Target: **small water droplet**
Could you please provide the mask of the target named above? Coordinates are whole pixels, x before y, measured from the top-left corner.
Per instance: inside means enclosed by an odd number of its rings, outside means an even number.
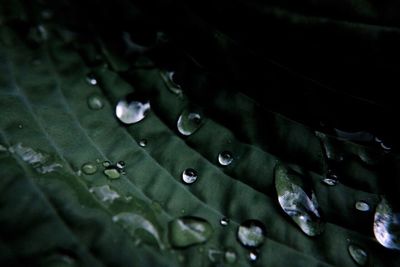
[[[235,251],[231,249],[227,249],[225,252],[224,257],[225,262],[229,264],[231,264],[235,263],[237,259],[237,255]]]
[[[371,210],[370,209],[370,208],[369,204],[363,201],[357,201],[355,204],[355,208],[360,211],[364,211],[363,212]]]
[[[87,99],[87,103],[89,108],[93,110],[99,110],[103,108],[104,107],[104,103],[102,97],[97,94],[91,94]]]
[[[147,140],[145,139],[141,139],[139,142],[139,146],[144,147],[148,146],[147,145]]]
[[[207,241],[211,237],[213,230],[210,224],[205,220],[201,218],[195,217],[181,217],[174,220],[169,223],[169,239],[172,246],[178,248],[183,248],[194,245],[203,243]]]
[[[148,101],[137,101],[125,99],[118,101],[115,112],[117,117],[122,123],[127,124],[133,124],[138,122],[144,119],[147,115],[150,110],[150,102]]]
[[[233,161],[233,156],[231,152],[227,151],[225,151],[221,152],[218,156],[218,160],[220,164],[220,165],[225,166],[230,165]]]
[[[327,177],[323,178],[322,181],[325,184],[329,186],[334,186],[338,184],[338,178],[336,174],[330,173],[328,171],[328,173]]]
[[[202,117],[199,113],[195,112],[191,112],[185,109],[179,117],[177,122],[177,126],[178,130],[182,135],[187,136],[191,135],[192,134],[197,130],[199,129],[202,123],[203,118]]]
[[[197,171],[191,168],[186,168],[182,173],[182,178],[183,182],[187,184],[191,184],[195,182],[197,179],[198,178]]]
[[[364,250],[358,246],[353,244],[350,244],[348,247],[349,254],[350,254],[352,258],[357,264],[361,266],[365,266],[367,264],[368,260],[368,255],[365,250]]]
[[[254,262],[258,260],[259,254],[257,251],[253,250],[251,252],[250,250],[248,257],[250,262]]]
[[[275,185],[278,197],[278,200],[281,207],[292,219],[300,228],[304,233],[310,236],[315,236],[320,234],[323,232],[325,223],[322,219],[321,212],[318,205],[316,197],[312,189],[311,184],[304,184],[307,180],[299,174],[292,170],[282,164],[277,164],[275,171]]]
[[[88,75],[87,73],[86,80],[89,84],[94,86],[98,84],[96,83],[98,83],[96,78],[94,74],[93,73],[89,73]]]
[[[120,161],[116,164],[117,168],[121,169],[124,169],[126,165],[127,164],[123,161]]]
[[[109,161],[105,161],[102,163],[103,167],[107,167],[111,166],[111,162]]]
[[[97,172],[97,167],[96,165],[89,162],[88,162],[84,164],[83,164],[81,168],[82,172],[88,175],[89,175],[93,174]]]
[[[18,126],[19,129],[22,129],[23,127],[22,123],[21,125],[20,123]]]
[[[121,174],[119,170],[117,168],[111,167],[109,167],[103,171],[106,176],[110,179],[117,179],[119,178]]]
[[[174,81],[175,72],[171,71],[161,71],[160,73],[163,80],[169,90],[173,93],[177,95],[182,95],[182,90],[181,86]]]
[[[374,219],[374,223],[373,228],[375,237],[380,244],[387,248],[391,249],[400,250],[400,213],[394,213],[391,207],[385,198],[383,198],[376,208]]]
[[[223,217],[222,219],[221,217],[220,224],[223,226],[227,226],[229,223],[229,218],[225,217]]]
[[[246,220],[238,227],[237,236],[237,237],[239,241],[244,247],[251,248],[257,248],[261,246],[264,242],[265,238],[265,227],[260,221],[256,220]]]

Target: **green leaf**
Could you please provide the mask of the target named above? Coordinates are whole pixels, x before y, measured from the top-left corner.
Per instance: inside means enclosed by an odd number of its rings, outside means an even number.
[[[188,43],[160,40],[155,37],[164,24],[162,18],[156,19],[159,8],[153,13],[144,6],[123,0],[99,5],[94,13],[87,16],[86,3],[67,1],[45,6],[41,1],[29,4],[13,0],[5,1],[0,14],[0,266],[300,266],[357,266],[347,251],[350,243],[367,251],[370,266],[394,266],[400,262],[400,257],[379,245],[372,234],[373,212],[382,194],[396,195],[398,189],[387,190],[397,173],[398,155],[382,153],[376,148],[341,140],[327,132],[322,142],[309,123],[302,123],[270,110],[269,102],[255,98],[247,88],[235,84],[236,79],[231,75],[244,67],[242,59],[247,56],[248,50],[188,11],[182,17],[187,19],[187,27],[204,39],[212,50],[205,58],[198,57],[200,50],[188,36]],[[315,194],[326,221],[325,230],[319,237],[310,237],[304,234],[280,208],[274,182],[274,170],[278,162],[283,162],[306,177]],[[128,95],[143,97],[150,101],[151,109],[144,119],[134,124],[124,125],[115,116],[115,104]],[[265,226],[266,236],[265,243],[254,252],[242,246],[237,239],[238,226],[248,220],[257,220]],[[320,183],[329,169],[324,140],[337,151],[344,151],[349,158],[341,168],[341,182],[333,188]],[[202,117],[201,127],[196,126],[192,134],[184,135],[176,127],[181,114],[187,115],[188,110],[198,110]],[[182,171],[192,167],[199,175],[193,184],[184,184],[181,179]],[[354,209],[354,203],[360,200],[367,201],[372,211],[363,213]],[[219,165],[218,154],[228,151],[233,160],[225,166]],[[362,161],[361,153],[379,158],[374,164]],[[178,81],[171,81],[166,73],[177,70]],[[250,262],[248,253],[256,253],[260,256],[256,262]],[[167,26],[167,36],[173,39],[178,33]],[[51,19],[42,12],[48,8],[54,13]],[[136,35],[142,49],[133,49]],[[292,74],[284,72],[284,79],[294,79]],[[143,25],[140,30],[133,30],[132,25]],[[230,223],[219,223],[226,216]],[[382,177],[389,177],[389,181],[382,183]],[[227,67],[219,73],[218,67]]]

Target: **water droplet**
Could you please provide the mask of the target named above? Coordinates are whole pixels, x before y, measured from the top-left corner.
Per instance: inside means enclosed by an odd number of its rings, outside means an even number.
[[[183,182],[187,184],[191,184],[195,182],[197,179],[198,178],[197,171],[191,168],[186,168],[182,173],[182,178]]]
[[[82,172],[88,175],[89,175],[93,174],[97,172],[97,167],[96,165],[89,162],[88,162],[84,164],[83,164],[81,168]]]
[[[133,124],[138,122],[144,119],[150,110],[150,105],[149,101],[136,101],[125,99],[118,101],[116,108],[116,115],[117,117],[122,123],[127,124]]]
[[[177,127],[179,132],[183,135],[188,136],[192,134],[197,130],[199,129],[202,123],[202,117],[199,113],[195,112],[191,112],[185,109],[179,117],[177,123]]]
[[[229,218],[223,217],[222,219],[221,217],[220,224],[223,226],[227,226],[229,223]]]
[[[116,168],[123,169],[124,169],[126,165],[127,164],[123,161],[119,161],[116,166],[118,167]]]
[[[253,250],[251,252],[250,250],[248,257],[250,262],[254,262],[258,260],[259,254],[257,251]]]
[[[98,84],[96,83],[98,83],[96,78],[94,74],[93,73],[89,73],[88,75],[87,73],[86,80],[89,84],[94,86]]]
[[[120,198],[120,195],[115,191],[111,189],[109,185],[102,185],[104,186],[99,186],[90,188],[89,191],[89,192],[94,193],[95,196],[99,199],[104,202],[112,203],[115,199]]]
[[[380,244],[387,248],[391,249],[400,250],[400,213],[393,213],[393,212],[391,207],[385,198],[383,198],[376,208],[374,219],[374,223],[373,228],[375,237]]]
[[[370,208],[369,204],[363,201],[357,201],[355,204],[355,208],[360,211],[364,211],[363,212],[371,210],[370,209]]]
[[[329,170],[328,173],[327,177],[323,178],[322,181],[325,184],[329,186],[334,186],[338,184],[338,179],[337,175],[332,173]]]
[[[210,224],[205,220],[201,218],[195,217],[182,217],[169,222],[169,239],[172,246],[178,248],[183,248],[194,245],[203,243],[207,241],[211,237],[213,230]]]
[[[275,185],[278,197],[279,204],[286,214],[290,216],[293,220],[301,229],[304,233],[310,236],[315,236],[320,234],[323,232],[325,223],[322,220],[316,197],[310,185],[303,185],[303,187],[308,189],[304,189],[299,185],[306,182],[304,178],[300,176],[300,174],[296,173],[282,164],[278,164],[275,169]]]
[[[229,264],[231,264],[235,263],[237,259],[237,255],[235,251],[231,249],[227,249],[225,252],[224,257],[225,262]]]
[[[141,139],[139,142],[139,146],[144,147],[148,146],[147,145],[147,140],[145,139]]]
[[[144,241],[151,244],[153,243],[157,243],[160,249],[164,249],[164,246],[162,242],[161,237],[159,230],[159,226],[156,223],[149,220],[143,216],[144,215],[128,212],[122,212],[112,217],[113,221],[122,225],[128,232],[133,238],[138,238],[138,236],[142,236]],[[145,236],[143,236],[142,230],[148,234]],[[148,240],[148,236],[152,237]]]
[[[224,166],[230,165],[233,161],[233,156],[231,152],[228,151],[225,151],[221,152],[218,156],[218,160],[221,165]]]
[[[363,249],[356,245],[352,244],[351,243],[348,247],[349,254],[350,254],[352,258],[357,264],[361,266],[365,266],[367,264],[368,260],[368,255]]]
[[[174,78],[175,72],[171,71],[160,71],[161,76],[168,89],[173,93],[177,95],[182,95],[182,90],[181,86],[175,83]]]
[[[93,110],[99,110],[103,108],[104,107],[104,103],[102,99],[102,97],[97,94],[91,94],[87,99],[87,103],[89,108]]]
[[[22,129],[23,127],[22,123],[21,125],[20,123],[18,126],[19,129]]]
[[[119,170],[117,168],[113,167],[109,167],[103,171],[106,176],[110,179],[117,179],[119,178],[121,174]]]
[[[103,167],[107,167],[111,166],[111,162],[109,161],[105,161],[102,163]]]
[[[239,241],[244,247],[251,248],[257,248],[261,246],[264,242],[265,238],[265,228],[264,226],[260,221],[256,220],[246,220],[238,227],[237,236],[237,237]]]

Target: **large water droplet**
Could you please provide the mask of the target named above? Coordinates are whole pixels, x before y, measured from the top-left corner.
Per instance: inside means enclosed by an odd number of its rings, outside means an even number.
[[[172,246],[178,248],[182,248],[206,242],[210,238],[212,234],[213,230],[210,224],[205,220],[200,218],[194,217],[182,217],[169,222],[169,239]]]
[[[87,99],[87,103],[89,108],[93,110],[99,110],[103,108],[104,107],[104,103],[102,97],[97,94],[91,94]]]
[[[120,170],[118,168],[114,167],[109,167],[102,172],[110,179],[118,179],[121,175]]]
[[[142,215],[128,212],[123,212],[113,216],[112,220],[117,223],[120,223],[128,232],[133,238],[138,238],[140,232],[138,231],[143,231],[147,233],[151,238],[157,242],[158,246],[162,249],[164,248],[159,231],[157,225],[152,222],[143,216]],[[142,240],[138,240],[139,244]],[[153,243],[150,239],[149,242]],[[148,236],[143,236],[146,238]]]
[[[191,168],[186,168],[182,173],[182,178],[183,182],[187,184],[191,184],[195,182],[197,179],[198,178],[197,171]]]
[[[141,139],[139,142],[139,146],[144,147],[148,146],[147,145],[147,140],[145,139]]]
[[[370,208],[369,204],[363,201],[358,201],[355,203],[355,207],[357,210],[365,212],[370,210]]]
[[[183,135],[188,136],[192,134],[197,130],[199,129],[202,124],[203,119],[200,113],[188,111],[189,110],[184,110],[178,119],[177,124],[178,131]]]
[[[352,244],[351,243],[348,247],[349,254],[350,254],[352,258],[357,264],[361,266],[365,266],[367,264],[368,260],[368,255],[363,249],[356,245]]]
[[[229,223],[229,218],[225,217],[223,217],[222,219],[221,217],[220,224],[223,226],[227,226]]]
[[[83,164],[81,168],[82,172],[88,175],[89,175],[93,174],[97,172],[97,166],[95,164],[88,162],[84,164]]]
[[[265,227],[260,221],[256,220],[246,220],[238,227],[237,236],[237,237],[239,241],[244,247],[251,248],[257,248],[261,246],[264,242],[265,238]]]
[[[218,156],[218,160],[221,165],[224,166],[230,165],[233,161],[233,156],[231,152],[228,151],[225,151],[221,152]]]
[[[94,86],[98,84],[96,83],[98,83],[96,78],[94,74],[93,73],[89,73],[88,75],[87,73],[86,80],[88,84],[89,82],[89,84]]]
[[[149,101],[137,101],[125,99],[118,101],[116,108],[116,115],[117,117],[122,123],[127,124],[133,124],[138,122],[144,119],[150,110],[150,105]]]
[[[385,247],[391,249],[400,250],[400,213],[393,213],[392,209],[387,200],[383,198],[376,208],[374,219],[374,226],[373,228],[375,237],[378,241],[381,244]]]
[[[323,233],[325,223],[322,220],[316,197],[310,186],[308,186],[307,194],[300,185],[300,184],[305,182],[303,177],[281,164],[278,164],[275,169],[275,185],[280,205],[287,215],[289,215],[293,220],[301,229],[304,233],[310,236],[314,236]]]
[[[89,191],[90,192],[94,194],[97,198],[104,202],[112,203],[115,199],[120,198],[120,195],[115,191],[111,189],[109,185],[101,185],[103,186],[98,186],[90,188]]]
[[[178,95],[182,95],[182,91],[181,86],[176,83],[175,82],[174,80],[175,72],[171,71],[160,71],[161,76],[168,89],[173,93]]]

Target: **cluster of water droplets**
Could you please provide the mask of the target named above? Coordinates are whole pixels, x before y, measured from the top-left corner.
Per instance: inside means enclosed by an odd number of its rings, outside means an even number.
[[[321,234],[324,230],[325,222],[318,204],[315,194],[309,185],[304,185],[305,181],[302,176],[283,164],[277,164],[274,176],[278,201],[283,210],[299,227],[306,235],[313,236]],[[191,216],[183,216],[170,221],[168,228],[168,238],[172,247],[181,249],[205,243],[210,239],[214,230],[210,223],[202,218]],[[383,246],[393,249],[400,249],[398,232],[394,231],[399,224],[399,215],[392,213],[387,202],[382,201],[376,209],[374,225],[374,233],[377,239]],[[265,243],[266,233],[264,224],[257,220],[246,220],[238,226],[236,234],[239,242],[248,252],[248,261],[253,262],[259,258],[259,248]],[[150,101],[145,99],[139,99],[130,95],[118,101],[115,110],[115,115],[119,121],[126,125],[135,124],[145,119],[151,110]],[[330,186],[334,186],[340,181],[333,165],[340,163],[344,160],[344,154],[326,134],[319,132],[315,133],[321,141],[328,167],[322,182]],[[183,110],[177,119],[176,126],[179,133],[184,136],[189,136],[195,133],[204,123],[203,113],[199,109],[188,107]],[[340,140],[359,142],[370,142],[378,144],[386,152],[390,151],[390,146],[384,144],[382,140],[367,132],[350,133],[335,129],[336,137]],[[132,233],[136,231],[133,227],[138,221],[142,222],[141,226],[147,231],[161,244],[159,233],[145,220],[138,218],[136,214],[122,213],[113,217],[114,222],[122,222],[126,227],[130,227]],[[231,249],[208,249],[208,258],[213,262],[235,263],[237,259],[237,253]],[[107,185],[90,188],[90,191],[103,201],[111,203],[121,196]],[[105,161],[102,165],[104,169],[103,173],[110,179],[118,179],[125,171],[125,164],[121,161],[115,164]],[[183,95],[182,87],[174,81],[175,71],[161,71],[160,75],[169,91],[179,96]],[[368,253],[357,245],[351,243],[348,247],[349,253],[353,260],[362,267],[368,263]],[[193,168],[187,168],[182,171],[180,178],[185,185],[192,185],[197,181],[199,176],[198,171]],[[101,110],[104,106],[104,101],[99,94],[91,94],[86,101],[91,110]],[[235,158],[232,152],[225,150],[218,154],[217,159],[220,166],[224,167],[232,164]],[[354,203],[354,208],[360,212],[368,212],[372,209],[367,202],[361,200]],[[89,175],[97,173],[97,166],[90,163],[82,165],[82,172]],[[87,81],[90,85],[97,86],[98,82],[94,74],[88,74]],[[226,217],[222,217],[219,222],[221,227],[228,227],[230,220]],[[138,140],[138,145],[143,148],[147,146],[147,139]]]

